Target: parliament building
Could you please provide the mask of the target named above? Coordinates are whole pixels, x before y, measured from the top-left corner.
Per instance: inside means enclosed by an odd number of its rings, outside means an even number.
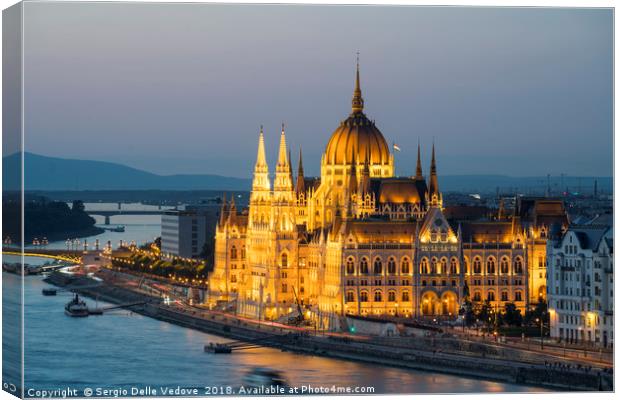
[[[320,178],[304,176],[301,151],[295,178],[283,126],[280,138],[278,158],[273,181],[266,158],[264,135],[261,127],[248,209],[238,209],[233,200],[223,204],[216,230],[214,269],[209,278],[209,303],[247,317],[283,321],[297,313],[300,305],[304,314],[335,330],[344,315],[416,318],[456,317],[466,295],[474,303],[489,300],[492,306],[502,310],[509,301],[523,311],[546,296],[546,237],[552,224],[569,225],[562,201],[543,198],[519,198],[512,207],[474,218],[466,206],[444,207],[434,144],[428,176],[424,176],[418,144],[416,171],[409,177],[396,177],[392,150],[376,124],[365,115],[358,65],[350,115],[333,132],[322,157]]]

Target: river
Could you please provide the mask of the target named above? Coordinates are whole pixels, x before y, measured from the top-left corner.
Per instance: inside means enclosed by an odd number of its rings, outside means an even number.
[[[280,371],[291,386],[330,387],[334,385],[341,387],[370,387],[377,394],[399,393],[533,392],[544,389],[503,383],[373,365],[292,353],[266,348],[240,351],[227,355],[204,353],[204,343],[228,340],[222,338],[167,323],[122,310],[82,319],[66,317],[62,308],[69,299],[69,294],[60,292],[54,297],[43,297],[40,290],[47,286],[40,276],[29,276],[24,279],[25,317],[25,370],[24,379],[27,397],[29,390],[71,388],[78,389],[81,396],[85,388],[108,388],[122,394],[125,389],[130,394],[131,388],[150,388],[161,396],[160,387],[198,388],[198,395],[205,395],[204,386],[230,387],[235,391],[243,382],[244,376],[255,367],[268,367]],[[6,329],[8,324],[15,321],[19,310],[19,276],[3,273],[3,297]],[[19,352],[14,349],[20,344],[14,329],[12,337],[5,337],[3,356],[3,381],[19,383]],[[159,222],[130,223],[132,216],[119,217],[127,232],[117,234],[116,240],[136,240],[138,232],[150,240],[159,233]],[[44,263],[44,258],[26,258],[29,264]],[[15,262],[19,258],[7,256],[4,261]],[[94,306],[94,300],[88,299],[89,306]],[[55,247],[63,242],[49,243]],[[88,238],[90,244],[95,238]]]

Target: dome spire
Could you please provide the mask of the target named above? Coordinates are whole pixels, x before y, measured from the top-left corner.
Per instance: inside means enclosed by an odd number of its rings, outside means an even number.
[[[363,110],[364,102],[362,96],[360,85],[359,62],[359,52],[357,52],[356,67],[356,78],[355,87],[352,100],[352,112],[355,113],[362,112]]]

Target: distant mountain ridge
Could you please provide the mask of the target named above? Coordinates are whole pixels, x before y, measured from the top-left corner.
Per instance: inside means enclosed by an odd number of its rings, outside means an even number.
[[[189,174],[167,175],[159,175],[130,167],[121,164],[99,161],[68,159],[50,157],[24,152],[25,190],[132,190],[156,189],[165,190],[195,190],[199,189],[216,190],[249,190],[251,182],[249,179],[234,178],[216,175],[193,175]],[[18,152],[3,158],[3,173],[4,189],[14,190],[19,189],[19,176],[12,172],[20,169],[20,158]]]
[[[205,174],[190,174],[160,175],[115,163],[99,161],[56,158],[25,152],[25,178],[26,190],[68,190],[72,191],[87,190],[206,190],[249,191],[251,187],[251,179],[237,178]],[[472,193],[481,192],[491,192],[499,189],[500,193],[526,193],[533,191],[543,194],[547,186],[547,177],[515,177],[500,175],[439,175],[439,184],[442,191],[456,191]],[[549,184],[553,192],[558,193],[567,188],[571,191],[579,191],[588,194],[593,192],[594,180],[596,180],[599,193],[612,193],[613,181],[612,177],[566,177],[551,177]],[[14,173],[20,169],[20,155],[16,153],[3,158],[3,190],[19,190],[19,175]]]

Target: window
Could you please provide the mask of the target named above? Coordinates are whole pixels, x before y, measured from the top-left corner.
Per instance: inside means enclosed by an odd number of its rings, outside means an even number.
[[[487,300],[491,301],[495,301],[495,295],[494,291],[489,291],[487,295]]]
[[[284,283],[282,285],[282,293],[287,293],[287,285],[288,284]]]
[[[374,266],[373,270],[374,274],[382,274],[382,263],[380,259],[378,257],[374,262]]]
[[[246,250],[245,246],[246,245],[242,246],[241,251],[241,258],[244,259],[246,258]]]
[[[360,273],[363,274],[368,274],[369,271],[368,266],[368,261],[365,257],[361,259],[360,264]]]
[[[360,292],[360,302],[368,302],[368,293],[369,292],[364,291]]]
[[[230,283],[236,283],[237,281],[237,276],[235,275],[231,275],[230,281],[232,282]]]
[[[404,259],[401,263],[401,273],[404,274],[408,274],[409,272],[409,261],[408,259]]]
[[[487,261],[487,274],[495,274],[495,261],[494,259],[490,257]]]
[[[517,274],[522,274],[523,272],[523,261],[521,257],[516,257],[514,263],[514,272]]]
[[[430,269],[430,273],[432,274],[436,274],[437,272],[437,259],[433,257],[431,260]]]
[[[481,296],[480,292],[475,292],[473,298],[474,301],[479,301],[477,302],[481,301]]]
[[[354,259],[351,257],[347,259],[346,264],[346,273],[349,274],[354,274]]]
[[[458,272],[457,266],[458,266],[457,260],[456,258],[452,258],[450,264],[450,274],[457,274]]]
[[[388,291],[388,300],[389,302],[393,302],[396,301],[396,293],[394,291],[390,291],[389,293]]]
[[[233,245],[230,250],[230,258],[232,259],[236,259],[237,257],[237,250],[236,246]]]
[[[516,291],[515,294],[515,301],[522,301],[522,292],[520,291]]]
[[[439,269],[438,273],[447,273],[447,260],[446,258],[442,258],[440,262],[440,271]]]
[[[423,274],[428,274],[429,272],[428,262],[427,258],[423,258],[421,261],[420,266],[420,273]]]
[[[509,272],[509,261],[507,257],[503,257],[500,262],[500,272],[503,274],[508,274]]]
[[[408,291],[404,291],[403,293],[402,291],[402,301],[404,302],[408,302],[409,300],[409,293]]]
[[[379,290],[378,290],[374,292],[374,301],[377,302],[381,302],[382,300],[382,292]]]
[[[501,294],[501,301],[508,301],[508,292],[504,291]]]
[[[391,274],[395,274],[396,272],[396,263],[394,258],[390,258],[388,261],[388,273]]]
[[[288,257],[286,253],[283,253],[281,256],[281,264],[282,268],[287,268],[288,266]]]
[[[479,257],[475,257],[473,263],[473,272],[476,274],[480,274],[481,272],[481,260]]]
[[[354,292],[352,291],[347,291],[346,296],[346,302],[354,302]]]

